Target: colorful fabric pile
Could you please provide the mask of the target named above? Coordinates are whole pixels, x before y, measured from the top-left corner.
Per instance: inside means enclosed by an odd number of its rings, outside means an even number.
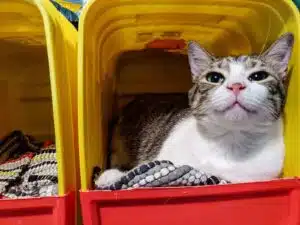
[[[0,193],[3,198],[24,198],[29,197],[52,196],[57,194],[57,171],[56,150],[53,144],[38,142],[32,138],[24,134],[20,131],[14,131],[3,139],[0,144]]]

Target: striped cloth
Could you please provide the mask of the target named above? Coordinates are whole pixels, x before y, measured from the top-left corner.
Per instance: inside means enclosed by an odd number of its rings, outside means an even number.
[[[0,165],[0,194],[5,198],[22,198],[31,197],[50,196],[57,195],[57,185],[58,181],[57,174],[56,150],[54,145],[43,147],[41,142],[33,142],[35,141],[19,131],[14,131],[2,140],[0,147],[0,159],[8,159]]]

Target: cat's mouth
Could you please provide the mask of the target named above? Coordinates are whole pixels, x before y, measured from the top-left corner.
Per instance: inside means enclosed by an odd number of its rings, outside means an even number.
[[[223,113],[232,109],[236,107],[238,107],[242,109],[248,113],[255,114],[256,112],[256,111],[249,109],[242,104],[238,101],[235,101],[233,104],[227,107],[223,110],[219,111],[222,112],[223,112]]]

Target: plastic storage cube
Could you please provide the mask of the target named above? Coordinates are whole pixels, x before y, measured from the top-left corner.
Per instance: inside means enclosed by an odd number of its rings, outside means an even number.
[[[75,122],[77,114],[76,105],[76,97],[77,69],[76,65],[77,43],[76,37],[77,32],[74,28],[55,8],[49,0],[39,0],[0,0],[0,7],[0,50],[0,93],[1,97],[0,128],[0,136],[5,135],[13,130],[18,129],[41,140],[50,139],[55,141],[57,153],[59,195],[51,197],[18,199],[8,200],[4,199],[0,200],[0,225],[14,224],[30,225],[35,224],[52,225],[75,224],[76,196],[76,150],[76,129]]]
[[[232,225],[247,224],[275,225],[300,223],[300,182],[296,176],[300,176],[299,121],[300,110],[299,103],[299,40],[299,12],[291,0],[156,0],[152,1],[140,0],[105,0],[101,1],[91,0],[81,14],[79,30],[79,51],[78,113],[81,183],[81,201],[84,225],[111,225],[119,223],[141,224],[228,224]],[[120,106],[136,94],[148,93],[186,92],[191,84],[184,42],[190,40],[196,40],[216,55],[223,55],[260,52],[283,33],[290,31],[295,34],[296,41],[290,66],[292,72],[285,110],[285,131],[286,157],[283,177],[290,178],[276,181],[239,184],[222,186],[187,188],[162,188],[120,191],[92,191],[92,172],[94,166],[106,167],[109,121]],[[170,51],[155,51],[148,48],[164,48]]]

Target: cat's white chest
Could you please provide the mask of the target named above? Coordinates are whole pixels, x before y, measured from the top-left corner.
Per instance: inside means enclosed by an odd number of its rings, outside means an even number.
[[[171,132],[169,136],[165,141],[159,154],[157,157],[158,160],[168,159],[174,163],[180,165],[188,163],[192,166],[199,166],[199,164],[205,164],[209,157],[211,159],[210,152],[206,150],[208,149],[209,145],[206,140],[203,139],[197,130],[196,121],[194,118],[190,118],[177,125],[175,129]]]
[[[156,159],[161,160],[169,160],[178,165],[189,165],[202,171],[208,173],[227,179],[233,182],[240,182],[256,180],[264,180],[276,177],[280,172],[283,163],[284,155],[284,148],[283,139],[280,135],[280,130],[278,136],[272,137],[267,140],[269,143],[265,146],[255,155],[241,161],[233,159],[226,154],[232,150],[225,146],[217,145],[216,142],[207,140],[206,138],[201,136],[197,129],[197,120],[193,117],[191,117],[179,123],[171,133],[164,143],[161,150]]]
[[[218,165],[224,164],[218,155],[218,150],[214,148],[214,144],[209,142],[204,138],[200,134],[197,129],[197,122],[195,118],[191,117],[179,123],[163,144],[162,148],[157,158],[159,160],[167,159],[171,161],[177,165],[184,165],[184,164],[192,166],[196,168],[209,170],[209,165],[213,163],[213,164]]]

